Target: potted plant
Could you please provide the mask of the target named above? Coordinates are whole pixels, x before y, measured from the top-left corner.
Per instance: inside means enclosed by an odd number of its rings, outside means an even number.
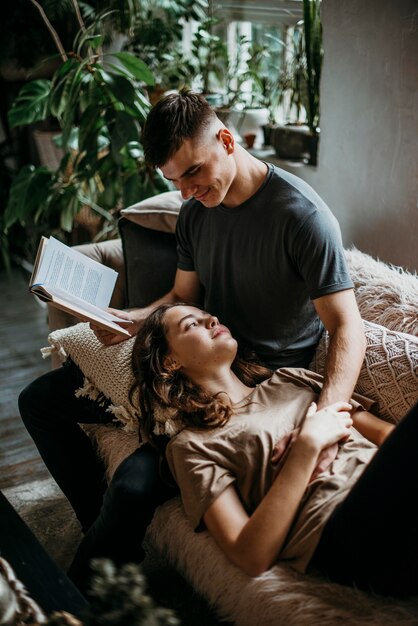
[[[145,166],[141,142],[141,128],[150,106],[143,87],[154,84],[153,75],[144,62],[129,52],[105,53],[102,46],[104,37],[97,19],[87,28],[78,10],[77,16],[80,26],[73,48],[68,54],[55,31],[54,38],[60,54],[61,64],[51,80],[41,79],[24,85],[9,112],[9,123],[11,127],[31,124],[51,117],[56,120],[61,130],[60,145],[63,151],[63,156],[57,168],[29,165],[23,167],[13,181],[4,217],[4,227],[6,234],[16,222],[27,228],[28,236],[26,252],[32,259],[38,243],[40,227],[46,234],[59,234],[66,243],[72,243],[71,234],[76,216],[85,207],[100,217],[100,228],[95,239],[105,238],[115,232],[119,209],[168,188],[162,177]]]
[[[208,7],[208,15],[199,25],[192,39],[190,60],[194,75],[190,77],[190,82],[194,87],[199,89],[207,99],[209,103],[215,107],[223,105],[223,96],[220,87],[224,78],[224,71],[225,59],[227,59],[227,46],[225,41],[216,32],[216,26],[219,21],[215,14],[212,0],[210,0]]]
[[[176,89],[188,81],[193,74],[194,68],[190,60],[186,58],[181,48],[184,22],[192,20],[202,24],[207,17],[207,0],[154,0],[151,2],[138,3],[135,17],[131,29],[131,34],[124,46],[126,50],[131,51],[142,59],[153,73],[155,80],[155,85],[146,87],[152,104],[167,90]]]
[[[293,47],[290,65],[290,74],[291,78],[290,87],[290,105],[296,112],[296,123],[275,129],[273,136],[273,142],[277,155],[281,158],[305,159],[309,164],[316,165],[319,134],[320,79],[323,54],[322,43],[322,27],[320,19],[320,0],[303,0],[304,14],[303,22],[298,24],[295,29],[292,40]],[[305,117],[305,124],[299,121],[303,110]]]
[[[243,35],[239,35],[236,42],[235,51],[233,55],[225,48],[220,60],[222,67],[222,82],[221,87],[223,94],[223,101],[222,105],[216,107],[216,114],[235,136],[240,136],[235,126],[237,119],[236,112],[241,110],[240,107],[243,106],[242,97],[242,86],[246,79],[247,67],[245,61],[246,51],[249,44],[247,37]]]

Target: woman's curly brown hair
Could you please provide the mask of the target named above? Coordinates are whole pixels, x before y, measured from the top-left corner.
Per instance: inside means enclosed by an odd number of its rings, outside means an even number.
[[[167,339],[167,329],[164,319],[167,311],[176,306],[188,306],[182,303],[160,305],[148,316],[137,335],[132,354],[132,366],[135,382],[131,390],[131,400],[134,393],[138,392],[139,407],[144,430],[148,438],[153,441],[154,420],[153,415],[155,407],[175,409],[180,419],[188,426],[204,428],[222,427],[234,413],[231,402],[225,393],[210,394],[187,378],[181,370],[172,370],[167,366],[165,357],[169,354],[169,345]],[[253,386],[271,376],[271,371],[256,362],[253,354],[245,359],[237,356],[231,367],[240,380],[247,386]]]

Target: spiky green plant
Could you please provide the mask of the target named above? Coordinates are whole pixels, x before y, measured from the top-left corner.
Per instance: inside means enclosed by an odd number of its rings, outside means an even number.
[[[320,81],[323,55],[322,40],[322,27],[320,14],[321,0],[303,0],[304,18],[303,22],[304,42],[304,51],[306,62],[306,78],[307,92],[306,109],[308,125],[312,133],[314,134],[319,124],[320,110]]]

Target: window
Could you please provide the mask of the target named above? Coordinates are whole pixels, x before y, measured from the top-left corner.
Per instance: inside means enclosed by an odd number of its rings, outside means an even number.
[[[202,90],[204,86],[209,92],[213,91],[221,94],[219,102],[213,103],[240,108],[247,106],[261,106],[269,109],[271,118],[283,123],[290,117],[291,99],[288,90],[288,78],[286,70],[289,59],[292,31],[303,16],[302,0],[263,0],[222,0],[208,4],[215,21],[211,26],[211,34],[225,44],[226,58],[218,58],[209,81],[204,82],[198,71],[192,82],[192,88]],[[185,24],[184,46],[186,50],[191,50],[196,39],[198,24]],[[204,56],[206,68],[214,57],[209,54]],[[210,43],[208,38],[200,43]],[[196,46],[193,51],[196,58]]]

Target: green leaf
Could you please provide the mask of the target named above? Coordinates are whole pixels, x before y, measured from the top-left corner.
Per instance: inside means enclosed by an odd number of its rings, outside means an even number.
[[[61,197],[61,201],[60,203],[62,207],[60,213],[60,225],[63,230],[67,232],[71,232],[73,227],[74,217],[78,212],[80,208],[80,203],[77,196],[77,186],[67,187]]]
[[[141,92],[137,92],[136,100],[134,104],[135,114],[137,117],[139,114],[139,121],[145,121],[149,112],[151,107],[150,103]]]
[[[111,148],[112,156],[116,163],[120,163],[122,159],[120,153],[122,148],[131,141],[139,141],[139,129],[137,124],[131,116],[124,112],[122,111],[116,113],[116,119],[111,134]]]
[[[121,151],[123,155],[128,155],[134,159],[144,159],[144,152],[141,143],[135,141],[131,141],[126,144]]]
[[[101,180],[108,181],[112,180],[119,184],[119,179],[118,166],[114,161],[109,151],[107,154],[106,154],[96,162],[96,166],[93,171],[95,172],[97,171]],[[110,185],[106,183],[105,189],[107,189]]]
[[[102,45],[104,39],[103,35],[91,35],[85,38],[85,43],[93,49],[96,49]]]
[[[51,81],[43,79],[30,82],[22,87],[8,114],[8,120],[11,127],[30,124],[45,119],[48,113],[48,100],[51,89]]]
[[[113,215],[107,210],[96,203],[93,199],[82,192],[79,192],[78,197],[79,201],[83,204],[87,205],[90,207],[107,221],[113,221]]]
[[[127,207],[138,202],[148,196],[146,194],[146,190],[144,190],[144,185],[143,181],[139,177],[137,172],[136,172],[126,180],[123,186],[123,206]]]
[[[122,51],[120,52],[112,53],[112,57],[117,58],[129,71],[135,78],[144,82],[148,85],[155,85],[155,80],[153,75],[151,71],[145,63],[140,59],[136,57],[131,53]]]
[[[8,202],[4,216],[4,224],[6,230],[12,226],[16,222],[24,223],[27,218],[31,216],[33,217],[38,209],[42,207],[54,179],[53,173],[45,167],[36,168],[32,165],[28,165],[21,169],[11,185]]]
[[[87,61],[83,61],[73,73],[68,76],[68,84],[65,89],[66,102],[62,112],[61,122],[63,139],[63,146],[66,147],[71,131],[71,129],[79,109],[80,98],[85,86],[86,77],[91,75],[86,68],[87,64]],[[91,80],[91,77],[86,80]]]
[[[67,143],[67,149],[78,151],[78,128],[74,127],[71,130]],[[53,137],[53,141],[56,146],[60,148],[63,148],[62,133]],[[67,156],[70,156],[68,152]]]
[[[69,58],[58,68],[54,75],[53,80],[53,88],[61,81],[59,80],[65,77],[65,76],[79,65],[79,61],[74,58]]]
[[[103,192],[98,196],[98,201],[103,207],[107,207],[107,209],[114,209],[116,206],[121,196],[122,192],[121,185],[121,181],[117,181],[114,179],[113,181],[108,183],[105,187]]]
[[[132,83],[126,77],[119,75],[108,75],[107,86],[114,96],[116,101],[117,101],[124,107],[131,105],[135,101],[136,97],[136,90]]]
[[[95,151],[97,154],[98,146],[98,137],[102,128],[104,125],[104,120],[97,108],[94,104],[90,104],[83,113],[80,119],[79,126],[79,147],[80,151]]]

